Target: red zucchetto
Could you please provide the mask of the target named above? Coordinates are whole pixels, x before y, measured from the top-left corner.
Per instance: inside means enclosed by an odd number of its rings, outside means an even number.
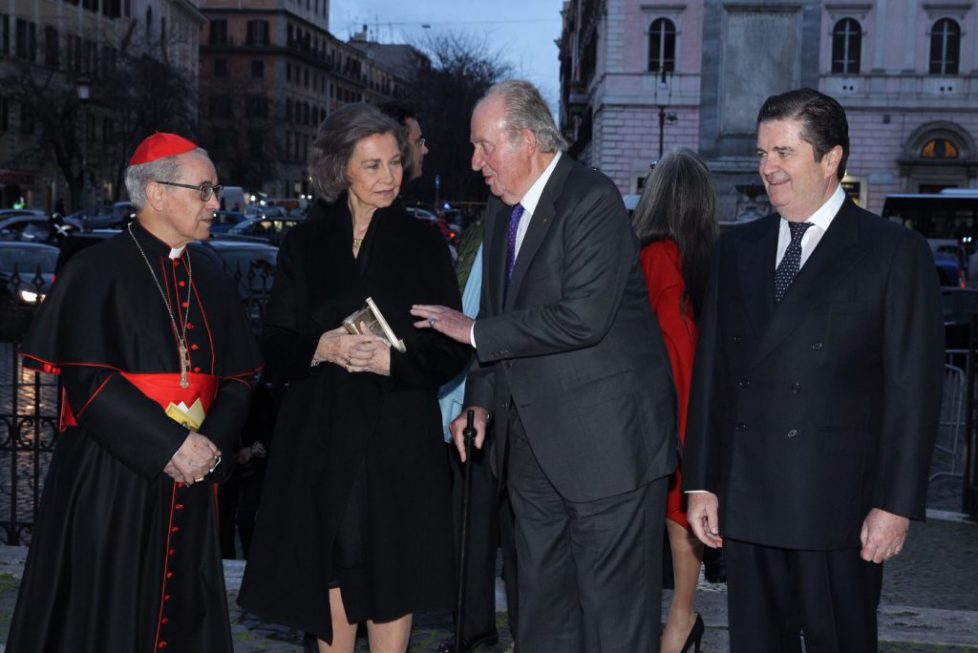
[[[176,134],[157,132],[148,137],[138,146],[130,160],[128,165],[139,165],[149,163],[167,157],[180,155],[198,148],[196,144]]]

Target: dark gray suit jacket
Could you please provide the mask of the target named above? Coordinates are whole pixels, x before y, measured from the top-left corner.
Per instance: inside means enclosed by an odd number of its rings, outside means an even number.
[[[490,205],[484,243],[484,265],[480,315],[474,326],[479,366],[470,374],[465,403],[489,408],[495,414],[497,465],[501,465],[511,401],[515,404],[533,450],[548,479],[565,499],[579,503],[624,493],[669,473],[675,468],[676,404],[670,364],[638,264],[638,246],[617,188],[603,174],[580,165],[564,155],[546,185],[519,252],[504,304],[505,259],[510,208],[495,200]]]
[[[860,546],[860,526],[873,506],[911,518],[923,517],[930,455],[936,431],[943,381],[943,326],[939,292],[931,251],[921,235],[860,209],[847,199],[778,307],[774,307],[773,288],[779,216],[772,216],[727,232],[718,242],[716,263],[703,309],[690,401],[683,470],[683,489],[706,489],[719,495],[721,532],[725,537],[775,547],[825,550]]]

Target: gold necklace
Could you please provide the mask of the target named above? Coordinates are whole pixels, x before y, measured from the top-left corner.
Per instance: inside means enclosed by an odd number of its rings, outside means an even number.
[[[359,238],[354,237],[353,240],[353,249],[359,249],[364,239],[362,238],[363,237]]]
[[[190,365],[189,351],[186,344],[186,334],[190,308],[190,303],[192,288],[192,270],[189,250],[187,254],[188,284],[186,306],[182,329],[178,329],[177,323],[165,292],[150,263],[146,254],[132,231],[132,223],[129,223],[127,230],[143,259],[156,285],[169,316],[174,333],[178,338],[178,346],[181,368],[179,386],[185,389],[189,387],[188,372]]]

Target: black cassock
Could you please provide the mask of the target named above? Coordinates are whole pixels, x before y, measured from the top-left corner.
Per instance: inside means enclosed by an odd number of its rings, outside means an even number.
[[[232,649],[217,526],[216,481],[183,486],[161,472],[185,439],[189,430],[166,415],[162,406],[183,401],[188,407],[199,397],[207,412],[200,429],[229,459],[247,413],[252,377],[261,361],[234,282],[201,257],[186,252],[172,260],[170,248],[134,223],[132,227],[180,326],[185,319],[190,362],[189,389],[180,388],[178,338],[160,292],[130,234],[125,232],[76,255],[67,265],[38,312],[22,346],[26,366],[61,374],[64,390],[60,432],[50,466],[6,648],[9,653],[67,652],[134,653],[168,650],[184,653],[221,653]],[[219,478],[230,465],[222,462],[209,481]]]

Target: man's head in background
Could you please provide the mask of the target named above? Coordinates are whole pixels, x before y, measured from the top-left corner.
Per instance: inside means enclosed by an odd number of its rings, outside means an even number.
[[[422,175],[424,157],[429,151],[413,106],[405,102],[395,100],[383,104],[379,108],[407,129],[408,141],[411,151],[411,160],[404,167],[404,181],[413,181]]]

